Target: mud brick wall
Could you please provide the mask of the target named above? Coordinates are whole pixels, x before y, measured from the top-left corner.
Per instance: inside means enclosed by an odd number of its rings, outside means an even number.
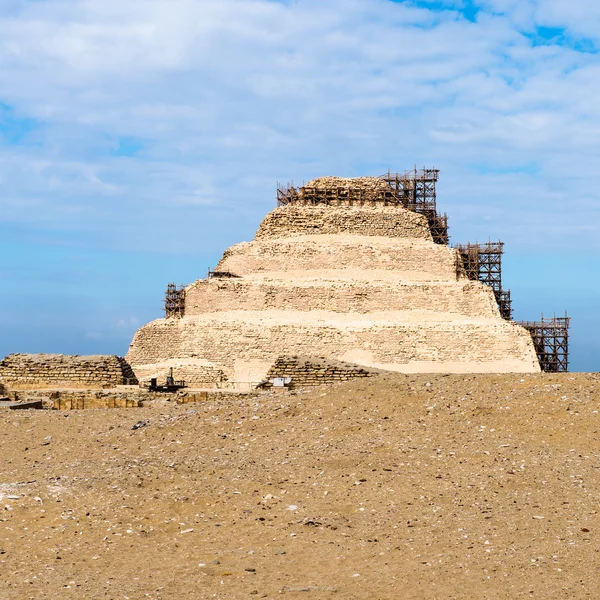
[[[270,380],[276,378],[291,378],[290,388],[314,386],[324,384],[332,384],[359,378],[371,377],[381,373],[381,371],[364,367],[356,364],[329,360],[319,357],[280,356],[268,371],[266,379]]]
[[[398,207],[381,207],[375,208],[359,207],[343,207],[339,206],[334,209],[317,206],[313,207],[292,205],[277,208],[266,216],[258,229],[255,239],[286,237],[311,234],[342,234],[426,239],[431,241],[432,238],[427,219],[423,216]]]
[[[124,358],[112,355],[73,356],[49,354],[12,354],[0,361],[0,382],[10,390],[66,388],[112,388],[118,385],[130,384],[136,386],[137,380],[131,367]]]

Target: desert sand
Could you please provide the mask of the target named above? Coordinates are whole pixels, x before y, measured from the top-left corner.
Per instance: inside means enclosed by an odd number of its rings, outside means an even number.
[[[389,375],[303,391],[265,394],[234,402],[226,397],[206,404],[182,405],[161,401],[137,409],[70,411],[0,411],[0,599],[5,600],[82,599],[337,598],[352,599],[597,598],[600,585],[600,374],[518,375]]]

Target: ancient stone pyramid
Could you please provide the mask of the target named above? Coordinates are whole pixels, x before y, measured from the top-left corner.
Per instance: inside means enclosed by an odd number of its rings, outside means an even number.
[[[265,217],[252,242],[240,243],[226,250],[212,277],[187,285],[178,312],[143,326],[135,335],[127,357],[139,380],[165,376],[170,366],[190,386],[240,387],[262,379],[280,355],[318,356],[389,370],[407,372],[536,372],[539,366],[529,332],[501,318],[492,289],[465,276],[457,250],[433,241],[428,219],[397,202],[389,183],[378,178],[343,179],[325,178],[311,181]]]

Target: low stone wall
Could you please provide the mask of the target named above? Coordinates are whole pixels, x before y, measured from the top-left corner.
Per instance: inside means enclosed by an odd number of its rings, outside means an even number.
[[[333,210],[326,207],[313,207],[292,205],[277,208],[265,217],[256,234],[255,239],[288,237],[296,235],[317,234],[341,234],[425,239],[433,241],[426,217],[401,208],[393,207],[368,208],[364,207],[337,207]]]
[[[124,358],[112,355],[73,356],[52,354],[12,354],[0,361],[0,381],[8,390],[31,389],[76,388],[113,388],[119,385],[130,384],[135,386],[138,382],[131,367]]]
[[[372,377],[382,372],[382,371],[361,366],[356,364],[339,361],[333,361],[318,357],[280,356],[268,372],[266,377],[267,381],[276,378],[291,378],[290,388],[315,386],[317,385],[338,383],[358,378]],[[269,386],[268,382],[265,387]]]
[[[153,392],[137,388],[123,391],[80,390],[32,390],[11,392],[9,396],[11,401],[19,402],[42,401],[44,408],[64,411],[73,410],[128,408],[139,408],[153,401],[169,401],[181,404],[200,403],[213,401],[224,396],[233,400],[254,396],[258,393],[254,391],[239,392],[235,391],[191,391],[181,390],[175,393]]]
[[[143,406],[143,400],[135,394],[125,394],[127,393],[116,394],[64,392],[54,392],[51,396],[52,408],[56,410],[82,410],[96,408],[104,409],[121,408],[137,408]]]

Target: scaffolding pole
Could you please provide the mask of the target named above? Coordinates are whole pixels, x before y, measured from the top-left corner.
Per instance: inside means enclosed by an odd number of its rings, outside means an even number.
[[[542,315],[541,321],[537,322],[519,322],[519,324],[528,330],[533,340],[536,352],[542,371],[547,372],[568,372],[569,360],[569,335],[570,319],[565,311],[565,317],[556,317],[546,318]]]
[[[449,245],[448,216],[437,212],[437,201],[436,186],[439,176],[439,169],[415,169],[397,173],[389,172],[377,178],[388,184],[388,189],[374,189],[354,188],[345,186],[316,188],[307,186],[295,187],[293,183],[277,184],[277,203],[279,207],[295,204],[312,206],[316,205],[337,206],[360,206],[377,204],[401,207],[426,217],[434,242],[443,245]]]
[[[426,217],[434,242],[441,245],[448,245],[449,241],[448,228],[448,219],[446,214],[438,214],[437,209],[437,198],[436,185],[439,178],[439,169],[416,168],[400,173],[389,172],[379,177],[392,188],[397,204],[416,213]]]
[[[185,308],[185,286],[178,286],[173,283],[169,283],[167,287],[164,306],[165,306],[165,318],[181,318],[184,316]]]
[[[510,290],[502,290],[502,257],[504,250],[504,242],[493,242],[489,241],[483,244],[475,244],[457,245],[456,248],[459,252],[462,259],[462,266],[466,275],[470,280],[479,281],[492,288],[502,317],[507,320],[512,320],[512,304]]]

